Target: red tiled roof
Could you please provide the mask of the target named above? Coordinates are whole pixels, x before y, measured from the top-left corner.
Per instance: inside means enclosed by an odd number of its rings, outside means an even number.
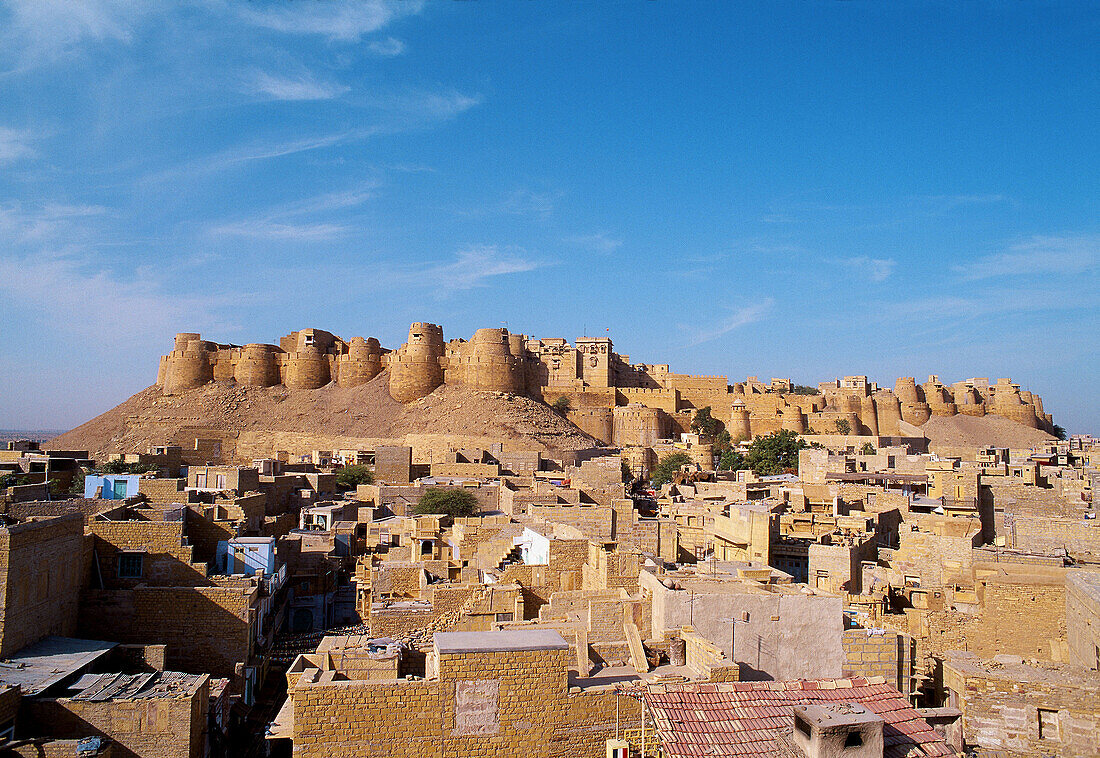
[[[654,716],[664,755],[668,758],[694,758],[700,756],[771,756],[775,754],[774,739],[777,733],[793,728],[793,707],[801,705],[852,702],[861,704],[884,719],[884,758],[905,758],[911,756],[951,756],[955,754],[901,693],[878,678],[869,680],[857,677],[849,679],[779,682],[744,682],[697,684],[652,684],[647,687],[644,697]]]

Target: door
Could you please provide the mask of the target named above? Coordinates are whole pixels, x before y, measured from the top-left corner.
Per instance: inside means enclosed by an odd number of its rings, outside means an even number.
[[[113,499],[125,499],[127,495],[127,481],[123,479],[116,479],[113,483]]]

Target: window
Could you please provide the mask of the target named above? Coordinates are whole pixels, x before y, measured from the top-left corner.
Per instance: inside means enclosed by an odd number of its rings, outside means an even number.
[[[226,485],[226,474],[216,474],[216,489],[225,489]]]
[[[513,613],[510,612],[506,613],[499,613],[495,614],[495,620],[498,622],[508,622],[513,621]]]
[[[1058,711],[1039,708],[1038,713],[1039,739],[1059,740],[1058,715]]]
[[[811,734],[811,728],[809,724],[800,717],[796,715],[794,719],[794,725],[796,730],[797,730],[807,738],[810,738]]]
[[[864,744],[860,733],[854,731],[847,734],[844,745],[845,748],[860,747]]]
[[[207,475],[204,471],[204,473],[198,473],[196,476],[196,488],[206,488],[207,484]]]
[[[124,552],[119,554],[118,561],[118,574],[119,578],[140,579],[143,575],[143,554],[139,552]]]

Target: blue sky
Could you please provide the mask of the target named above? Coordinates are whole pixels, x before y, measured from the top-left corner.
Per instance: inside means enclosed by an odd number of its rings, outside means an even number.
[[[268,341],[307,325],[398,346],[414,319],[442,323],[448,339],[498,324],[539,337],[610,333],[620,353],[691,373],[790,377],[806,384],[857,373],[890,385],[897,376],[1010,377],[1036,392],[1068,430],[1100,432],[1098,349],[1100,290],[1100,138],[1100,6],[1094,3],[620,2],[434,2],[0,0],[0,427],[59,428],[77,424],[151,383],[176,331],[196,331],[221,342]]]

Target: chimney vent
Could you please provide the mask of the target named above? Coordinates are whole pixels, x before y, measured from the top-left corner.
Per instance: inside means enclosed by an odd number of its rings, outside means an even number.
[[[854,703],[834,703],[826,705],[811,705],[796,707],[794,711],[794,729],[792,737],[794,743],[807,758],[883,758],[883,719],[860,704]]]

